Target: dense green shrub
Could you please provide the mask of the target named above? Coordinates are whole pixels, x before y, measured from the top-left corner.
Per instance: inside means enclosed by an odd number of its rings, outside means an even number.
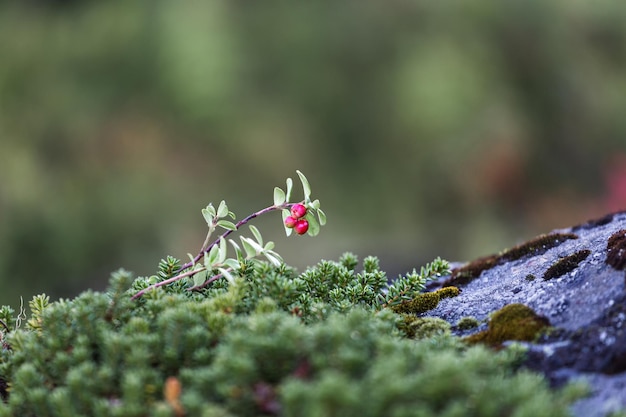
[[[5,325],[0,370],[4,403],[0,403],[0,416],[255,416],[260,415],[305,416],[566,416],[569,394],[550,391],[541,377],[516,369],[520,353],[509,349],[496,354],[481,347],[466,347],[457,339],[444,334],[421,340],[409,339],[402,330],[404,317],[384,307],[387,282],[374,257],[366,258],[363,272],[356,272],[357,258],[347,253],[339,262],[324,261],[300,275],[287,266],[276,267],[264,261],[250,261],[234,281],[218,280],[200,291],[188,291],[194,282],[181,281],[149,291],[136,301],[130,297],[150,284],[150,278],[133,279],[127,271],[113,273],[108,292],[86,292],[73,299],[48,303],[44,296],[31,301],[31,318],[3,307],[0,314]],[[158,278],[165,279],[174,259],[162,261]],[[423,283],[427,277],[414,274],[399,281]]]

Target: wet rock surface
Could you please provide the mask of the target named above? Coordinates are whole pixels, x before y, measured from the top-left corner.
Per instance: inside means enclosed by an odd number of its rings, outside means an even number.
[[[572,380],[586,380],[592,391],[590,396],[579,401],[573,407],[573,414],[582,417],[603,417],[615,410],[626,410],[626,298],[625,283],[626,253],[626,212],[620,212],[570,228],[557,230],[495,255],[456,267],[449,276],[432,285],[432,289],[453,284],[462,291],[457,297],[444,299],[425,315],[444,319],[454,325],[465,317],[474,317],[482,324],[472,329],[453,328],[457,335],[468,336],[488,329],[489,316],[507,305],[515,303],[524,304],[548,320],[553,329],[533,342],[523,342],[528,348],[526,366],[544,374],[555,387]]]

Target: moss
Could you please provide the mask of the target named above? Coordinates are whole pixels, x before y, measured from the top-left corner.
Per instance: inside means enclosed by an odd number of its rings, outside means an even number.
[[[396,306],[391,307],[393,311],[397,313],[420,314],[436,308],[439,302],[443,298],[450,298],[458,295],[461,291],[456,287],[445,287],[435,291],[420,294],[411,300],[402,303]]]
[[[606,263],[614,268],[618,270],[622,270],[626,268],[626,230],[622,229],[615,233],[610,236],[607,242],[607,254]]]
[[[474,317],[463,317],[457,322],[456,327],[459,330],[467,330],[475,328],[479,326],[480,324],[479,320]]]
[[[395,315],[391,310],[362,305],[339,311],[337,302],[316,300],[314,304],[286,303],[284,293],[291,276],[282,268],[273,274],[265,268],[253,268],[254,274],[199,293],[160,289],[135,302],[130,300],[131,275],[119,272],[106,293],[89,291],[71,300],[52,302],[42,311],[39,329],[23,326],[3,335],[12,348],[0,350],[0,394],[0,416],[102,416],[246,416],[272,415],[291,416],[354,415],[420,415],[424,417],[459,414],[459,410],[466,410],[469,397],[475,410],[491,410],[490,415],[530,415],[538,417],[567,417],[570,398],[549,390],[544,378],[519,369],[520,354],[511,349],[495,354],[481,346],[465,346],[449,333],[449,324],[440,319]],[[401,337],[402,321],[415,338],[426,337],[423,341]],[[333,267],[338,285],[351,276]],[[456,293],[449,289],[435,294],[440,298]],[[268,291],[257,291],[251,284],[268,285]],[[303,312],[302,318],[291,313],[296,306]],[[322,272],[309,273],[322,279]]]
[[[423,339],[430,338],[441,335],[449,335],[451,326],[448,322],[442,319],[434,317],[417,317],[411,314],[403,314],[403,322],[399,328],[410,338],[415,339]]]
[[[505,250],[499,254],[480,258],[452,271],[451,277],[442,286],[455,286],[467,284],[479,276],[484,271],[507,262],[514,261],[529,256],[534,256],[545,253],[548,250],[559,245],[565,241],[571,239],[577,239],[578,235],[571,233],[555,233],[553,234],[541,235],[524,243],[509,249]]]
[[[527,341],[534,341],[541,333],[549,328],[550,324],[547,318],[538,315],[530,308],[522,304],[516,303],[507,305],[493,314],[489,322],[488,329],[465,338],[464,340],[470,344],[482,343],[494,347],[500,346],[503,342],[508,340]]]
[[[543,254],[548,250],[559,245],[565,241],[571,239],[578,239],[578,235],[571,233],[557,233],[553,234],[541,235],[531,240],[507,250],[501,254],[501,258],[506,261],[512,261],[520,259],[527,256]]]
[[[568,256],[562,257],[558,260],[545,272],[543,276],[544,280],[547,280],[559,277],[573,270],[584,260],[591,254],[591,250],[582,250]]]
[[[482,257],[471,262],[459,268],[453,270],[451,276],[444,284],[444,286],[454,286],[467,284],[479,276],[484,271],[492,268],[498,265],[502,259],[497,255],[490,255],[492,256]]]
[[[572,230],[576,231],[583,229],[590,229],[605,225],[612,222],[613,218],[618,214],[624,213],[624,211],[619,211],[617,212],[608,214],[602,217],[595,219],[590,220],[586,222],[573,227]]]
[[[531,282],[535,280],[536,279],[535,275],[531,274],[528,274],[525,278],[525,280]]]

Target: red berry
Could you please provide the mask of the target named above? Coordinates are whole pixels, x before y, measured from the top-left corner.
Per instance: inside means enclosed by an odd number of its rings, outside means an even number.
[[[295,232],[299,235],[303,235],[304,234],[308,231],[309,225],[308,221],[304,219],[300,219],[299,221],[298,219],[294,227]]]
[[[289,216],[285,218],[284,223],[287,228],[292,228],[296,225],[297,221],[297,219],[296,218],[292,216]]]
[[[298,203],[293,205],[291,209],[291,213],[294,218],[299,219],[306,215],[307,209],[303,204]]]

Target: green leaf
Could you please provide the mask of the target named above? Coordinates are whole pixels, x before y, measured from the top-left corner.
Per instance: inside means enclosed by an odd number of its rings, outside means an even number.
[[[234,284],[235,279],[234,278],[230,271],[224,268],[218,268],[218,269],[223,276],[228,280],[230,284]]]
[[[266,243],[263,249],[265,251],[272,251],[270,250],[274,249],[275,245],[273,241],[270,241]]]
[[[303,173],[298,170],[296,171],[299,177],[303,187],[304,194],[305,200],[309,201],[311,193],[311,188],[309,183],[307,179],[304,175]]]
[[[279,206],[285,203],[286,201],[286,197],[285,192],[280,188],[275,186],[274,191],[274,195],[273,197],[275,206]]]
[[[208,264],[205,260],[205,265],[207,268],[211,268],[217,261],[219,254],[219,247],[218,245],[214,245],[209,252],[208,260]]]
[[[220,237],[219,250],[219,254],[217,259],[217,263],[221,264],[222,263],[226,260],[227,254],[227,243],[223,237]]]
[[[268,253],[264,253],[264,255],[268,260],[270,262],[275,266],[280,266],[282,262],[271,253],[267,252]]]
[[[241,248],[234,240],[230,239],[229,241],[233,247],[235,251],[237,259],[240,263],[243,262],[244,258],[245,258],[242,252]]]
[[[232,258],[228,258],[230,259],[226,259],[223,264],[227,266],[231,269],[233,270],[237,270],[239,269],[241,265],[240,262]]]
[[[251,225],[249,227],[256,240],[261,247],[263,244],[263,239],[260,232],[255,226]]]
[[[246,242],[253,248],[255,256],[263,252],[263,247],[253,240],[249,238],[244,237],[240,237],[243,242]]]
[[[217,226],[219,226],[225,229],[230,230],[236,231],[237,229],[236,225],[232,222],[225,220],[220,220],[217,222]]]
[[[290,211],[285,209],[283,211],[282,209],[282,214],[283,226],[285,230],[286,234],[286,236],[290,236],[292,234],[293,230],[293,229],[286,227],[284,223],[285,219],[289,216],[290,216]]]
[[[320,203],[319,199],[317,199],[310,203],[310,207],[315,210],[319,209],[320,207]]]
[[[214,215],[206,208],[204,209],[202,209],[202,214],[208,226],[212,226],[214,218]]]
[[[320,230],[320,226],[317,219],[313,214],[309,212],[305,217],[309,224],[309,228],[307,234],[310,236],[314,236],[318,235]]]
[[[326,224],[326,216],[324,212],[320,209],[317,209],[317,214],[319,221],[320,225],[323,226]]]
[[[290,201],[291,193],[293,186],[293,181],[291,178],[287,178],[286,183],[286,200],[287,202]]]
[[[193,280],[194,286],[198,286],[204,283],[206,279],[206,274],[202,273],[198,273],[193,276]]]
[[[240,239],[242,242],[246,255],[247,258],[252,258],[256,256],[257,254],[256,249],[252,246],[250,242],[252,242],[251,240],[242,236],[241,235]]]
[[[219,205],[217,211],[217,217],[220,218],[226,217],[229,213],[229,211],[225,201],[223,200],[222,200]]]

